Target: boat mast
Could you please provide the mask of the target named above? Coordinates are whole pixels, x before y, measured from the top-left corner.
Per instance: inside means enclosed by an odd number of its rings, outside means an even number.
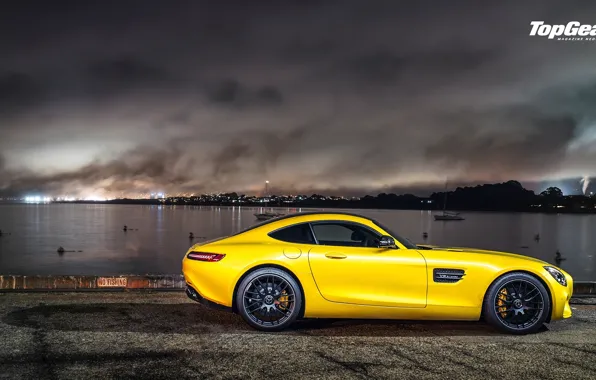
[[[447,213],[446,212],[447,195],[447,181],[446,181],[444,193],[444,197],[443,210],[443,214]]]

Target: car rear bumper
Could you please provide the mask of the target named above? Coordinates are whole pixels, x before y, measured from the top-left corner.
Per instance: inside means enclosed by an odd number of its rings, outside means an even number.
[[[233,301],[233,296],[234,283],[229,269],[218,262],[202,262],[186,258],[183,260],[182,271],[186,284],[190,286],[203,298],[211,302],[229,307],[232,307]]]
[[[201,296],[199,292],[194,289],[191,285],[187,284],[185,292],[188,297],[192,300],[210,308],[218,310],[226,311],[231,312],[232,308],[227,306],[216,303],[206,299],[202,296]]]

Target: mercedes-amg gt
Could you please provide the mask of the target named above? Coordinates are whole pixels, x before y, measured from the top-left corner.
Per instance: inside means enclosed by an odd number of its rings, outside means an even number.
[[[504,332],[515,334],[535,333],[544,323],[571,317],[570,299],[573,287],[572,277],[561,269],[541,260],[516,254],[466,248],[445,248],[414,244],[373,219],[353,214],[330,212],[306,212],[277,217],[230,236],[193,245],[185,255],[182,264],[188,295],[193,300],[240,314],[248,324],[259,330],[278,331],[288,327],[299,318],[341,318],[429,320],[484,320]]]

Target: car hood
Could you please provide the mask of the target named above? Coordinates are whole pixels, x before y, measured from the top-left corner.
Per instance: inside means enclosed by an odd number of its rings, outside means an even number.
[[[459,252],[479,254],[484,254],[494,256],[515,258],[522,259],[539,263],[543,264],[550,265],[549,263],[543,260],[528,256],[524,255],[505,252],[496,251],[462,247],[452,247],[438,246],[422,244],[417,244],[417,247],[424,252],[424,250],[440,250],[452,252]]]

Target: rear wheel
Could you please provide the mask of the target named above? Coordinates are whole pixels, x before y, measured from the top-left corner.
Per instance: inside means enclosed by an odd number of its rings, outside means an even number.
[[[489,288],[486,294],[483,307],[483,313],[487,322],[503,332],[520,335],[537,332],[543,325],[548,316],[550,309],[550,301],[547,290],[539,280],[527,273],[511,273],[503,276],[496,280]]]
[[[236,304],[238,312],[249,325],[261,331],[279,331],[288,327],[298,318],[302,305],[302,294],[299,286],[292,276],[282,270],[275,268],[261,268],[251,273],[244,278],[238,287],[236,298]]]

